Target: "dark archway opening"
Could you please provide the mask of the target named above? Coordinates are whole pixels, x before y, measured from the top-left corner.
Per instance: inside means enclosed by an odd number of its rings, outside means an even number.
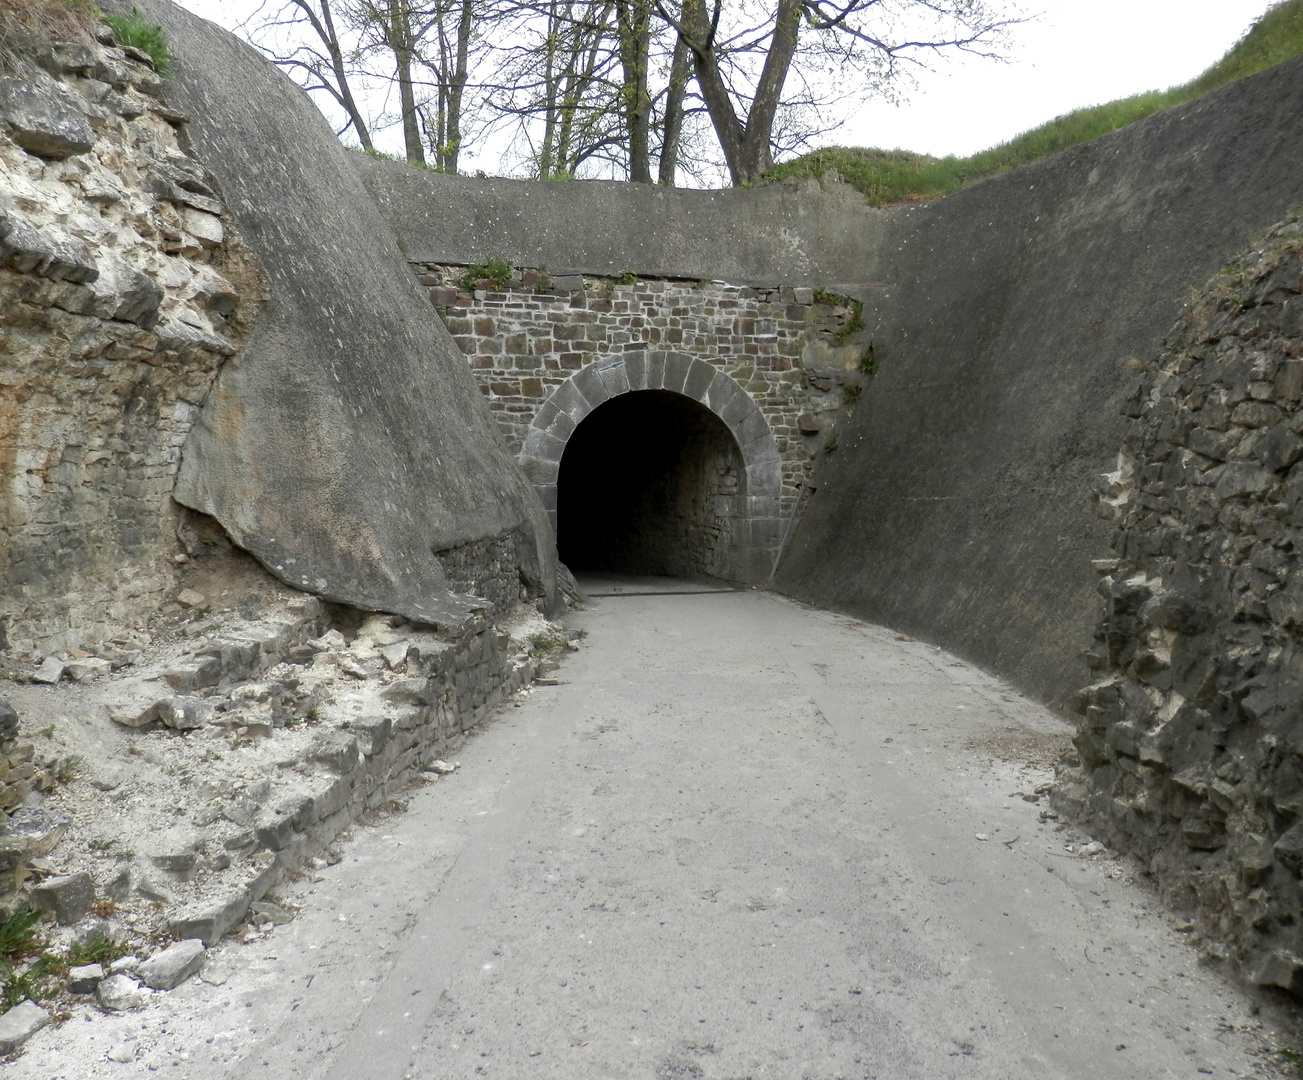
[[[743,514],[745,470],[738,446],[727,426],[707,408],[687,397],[659,389],[626,393],[599,406],[581,422],[568,441],[559,467],[557,524],[559,556],[572,570],[733,579],[736,526]]]

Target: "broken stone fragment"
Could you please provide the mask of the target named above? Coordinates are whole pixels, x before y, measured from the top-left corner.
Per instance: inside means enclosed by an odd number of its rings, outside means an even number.
[[[0,699],[0,743],[16,738],[18,733],[19,720],[17,712],[7,701]]]
[[[195,590],[186,588],[180,591],[177,596],[177,602],[182,606],[186,608],[195,608],[204,606],[206,602],[206,597],[201,593]]]
[[[1253,983],[1260,986],[1274,986],[1293,993],[1303,992],[1303,960],[1293,953],[1282,949],[1269,954],[1251,973],[1250,978]]]
[[[251,904],[251,920],[260,923],[271,923],[275,925],[283,925],[293,920],[293,915],[290,911],[278,904],[268,901],[260,901]]]
[[[72,681],[81,682],[89,681],[95,678],[110,675],[112,668],[111,663],[107,660],[94,657],[74,660],[65,665],[64,671]]]
[[[358,739],[359,748],[364,755],[370,757],[380,753],[388,742],[391,733],[392,721],[387,715],[378,717],[366,717],[350,722],[350,728]]]
[[[166,726],[178,730],[194,730],[207,724],[211,715],[211,707],[200,698],[189,696],[176,696],[161,701],[158,706],[159,717]]]
[[[124,973],[111,975],[100,982],[96,990],[96,999],[102,1008],[109,1011],[125,1011],[142,1007],[147,1003],[152,995],[150,991],[140,986],[135,979]]]
[[[187,873],[196,867],[198,858],[196,853],[192,850],[151,856],[151,860],[154,866],[167,871],[179,873]]]
[[[197,663],[180,666],[164,673],[163,678],[172,689],[184,694],[195,690],[217,685],[221,679],[222,665],[219,658],[208,656],[200,659]]]
[[[8,817],[6,834],[0,835],[0,870],[9,870],[26,861],[48,855],[62,839],[68,827],[68,819],[41,807],[20,807]]]
[[[67,925],[77,922],[87,914],[94,899],[94,885],[89,873],[81,872],[76,874],[49,879],[31,888],[31,903],[37,909],[54,915],[60,924]]]
[[[27,81],[14,78],[0,78],[0,117],[8,126],[14,142],[28,152],[49,159],[61,159],[90,151],[95,141],[95,137],[84,115],[75,108]]]
[[[18,1049],[34,1034],[50,1022],[49,1014],[43,1009],[30,1000],[25,1000],[0,1016],[0,1055],[7,1055]]]
[[[393,683],[381,691],[381,698],[391,702],[401,704],[417,704],[432,705],[437,699],[437,692],[432,685],[430,680],[423,678],[410,678]]]
[[[31,677],[34,682],[52,685],[57,683],[62,679],[65,665],[56,656],[47,656],[34,672]]]
[[[106,709],[111,720],[125,727],[136,728],[144,727],[158,720],[161,702],[156,701],[142,709],[138,706],[114,705],[107,705]]]
[[[73,967],[69,970],[66,982],[67,991],[72,994],[89,994],[94,993],[99,984],[105,977],[104,969],[99,963]]]
[[[397,672],[403,670],[406,665],[409,645],[405,640],[385,646],[380,649],[380,653],[389,669]]]
[[[171,990],[199,970],[205,958],[205,949],[202,940],[192,938],[174,943],[141,964],[136,973],[145,985],[156,990]]]

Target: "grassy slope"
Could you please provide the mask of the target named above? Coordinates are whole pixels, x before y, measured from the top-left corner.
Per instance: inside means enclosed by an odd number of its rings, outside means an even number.
[[[936,198],[984,178],[1048,156],[1120,128],[1164,108],[1187,102],[1229,83],[1303,53],[1303,0],[1285,0],[1269,9],[1222,59],[1190,83],[1164,91],[1154,91],[1066,114],[1007,142],[965,158],[950,156],[939,158],[907,151],[833,147],[816,151],[778,166],[766,175],[768,179],[814,176],[833,170],[875,204],[891,203]]]

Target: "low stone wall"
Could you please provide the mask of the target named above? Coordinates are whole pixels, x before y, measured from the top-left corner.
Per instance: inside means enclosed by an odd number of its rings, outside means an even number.
[[[21,78],[0,79],[0,375],[0,642],[18,651],[63,648],[146,616],[174,584],[175,521],[171,495],[181,450],[218,368],[243,342],[263,288],[258,271],[223,222],[223,208],[204,169],[185,152],[180,134],[186,119],[159,100],[160,81],[144,54],[114,46],[107,35],[102,43],[64,43],[36,58]]]
[[[1105,478],[1098,495],[1099,516],[1116,523],[1115,558],[1097,561],[1104,604],[1090,660],[1099,680],[1081,693],[1082,720],[1075,744],[1079,755],[1062,768],[1056,800],[1111,844],[1142,858],[1170,903],[1197,916],[1198,930],[1224,947],[1253,982],[1303,994],[1303,662],[1303,253],[1303,224],[1294,220],[1273,230],[1187,308],[1125,409],[1134,419],[1115,470]]]
[[[528,542],[515,532],[501,537],[468,543],[435,552],[451,588],[458,592],[487,600],[498,614],[508,612],[520,602],[541,596],[543,591],[537,579],[531,582],[522,571],[525,561],[521,553],[528,550]]]
[[[416,642],[417,634],[395,635],[410,641],[398,666],[406,677],[381,689],[370,710],[355,712],[349,699],[321,706],[312,738],[298,753],[299,765],[267,790],[248,828],[227,838],[224,849],[245,838],[247,868],[241,881],[216,898],[209,896],[169,915],[166,929],[179,939],[196,937],[211,945],[247,916],[250,906],[271,888],[282,872],[298,872],[307,858],[318,855],[365,810],[376,809],[408,785],[420,766],[455,747],[467,730],[486,719],[504,698],[532,682],[534,662],[513,656],[508,636],[482,617],[472,619],[448,640]],[[277,663],[296,649],[295,640],[323,627],[314,599],[303,602],[304,620],[269,639],[256,640],[263,663]],[[215,644],[200,651],[199,656],[224,657],[230,650]],[[334,662],[348,667],[348,653],[340,649]],[[316,653],[330,660],[333,649]]]
[[[7,802],[43,790],[0,822],[0,874],[10,891],[0,890],[0,911],[44,900],[21,886],[30,860],[49,855],[60,868],[58,882],[78,883],[76,908],[58,913],[61,922],[79,922],[99,898],[113,902],[117,923],[140,936],[164,933],[214,942],[241,921],[282,872],[298,872],[365,811],[379,807],[409,785],[422,767],[450,752],[509,695],[531,683],[537,667],[483,611],[449,633],[320,603],[316,597],[285,595],[269,585],[262,617],[239,617],[230,612],[154,628],[175,643],[118,650],[113,661],[49,658],[30,676],[50,689],[9,695],[19,715],[0,702],[0,792]],[[67,752],[84,746],[95,755],[43,761],[55,724],[39,729],[53,713]]]

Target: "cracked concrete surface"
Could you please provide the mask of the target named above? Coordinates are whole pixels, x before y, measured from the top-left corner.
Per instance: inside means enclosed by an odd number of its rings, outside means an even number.
[[[221,986],[192,981],[145,1011],[40,1033],[8,1072],[15,1077],[118,1077],[153,1068],[174,1077],[377,1078],[546,1077],[1089,1078],[1270,1076],[1291,1018],[1257,1005],[1210,968],[1120,861],[1080,854],[1081,837],[1041,818],[1042,806],[1020,798],[1050,777],[1043,749],[1070,728],[993,678],[925,643],[763,593],[702,589],[676,582],[586,581],[594,603],[570,621],[590,631],[586,646],[560,671],[561,685],[535,690],[464,747],[461,771],[413,794],[408,811],[361,830],[341,863],[282,891],[302,914],[257,943],[224,945],[213,961]],[[134,1064],[116,1064],[104,1055],[128,1038],[138,1047]]]

